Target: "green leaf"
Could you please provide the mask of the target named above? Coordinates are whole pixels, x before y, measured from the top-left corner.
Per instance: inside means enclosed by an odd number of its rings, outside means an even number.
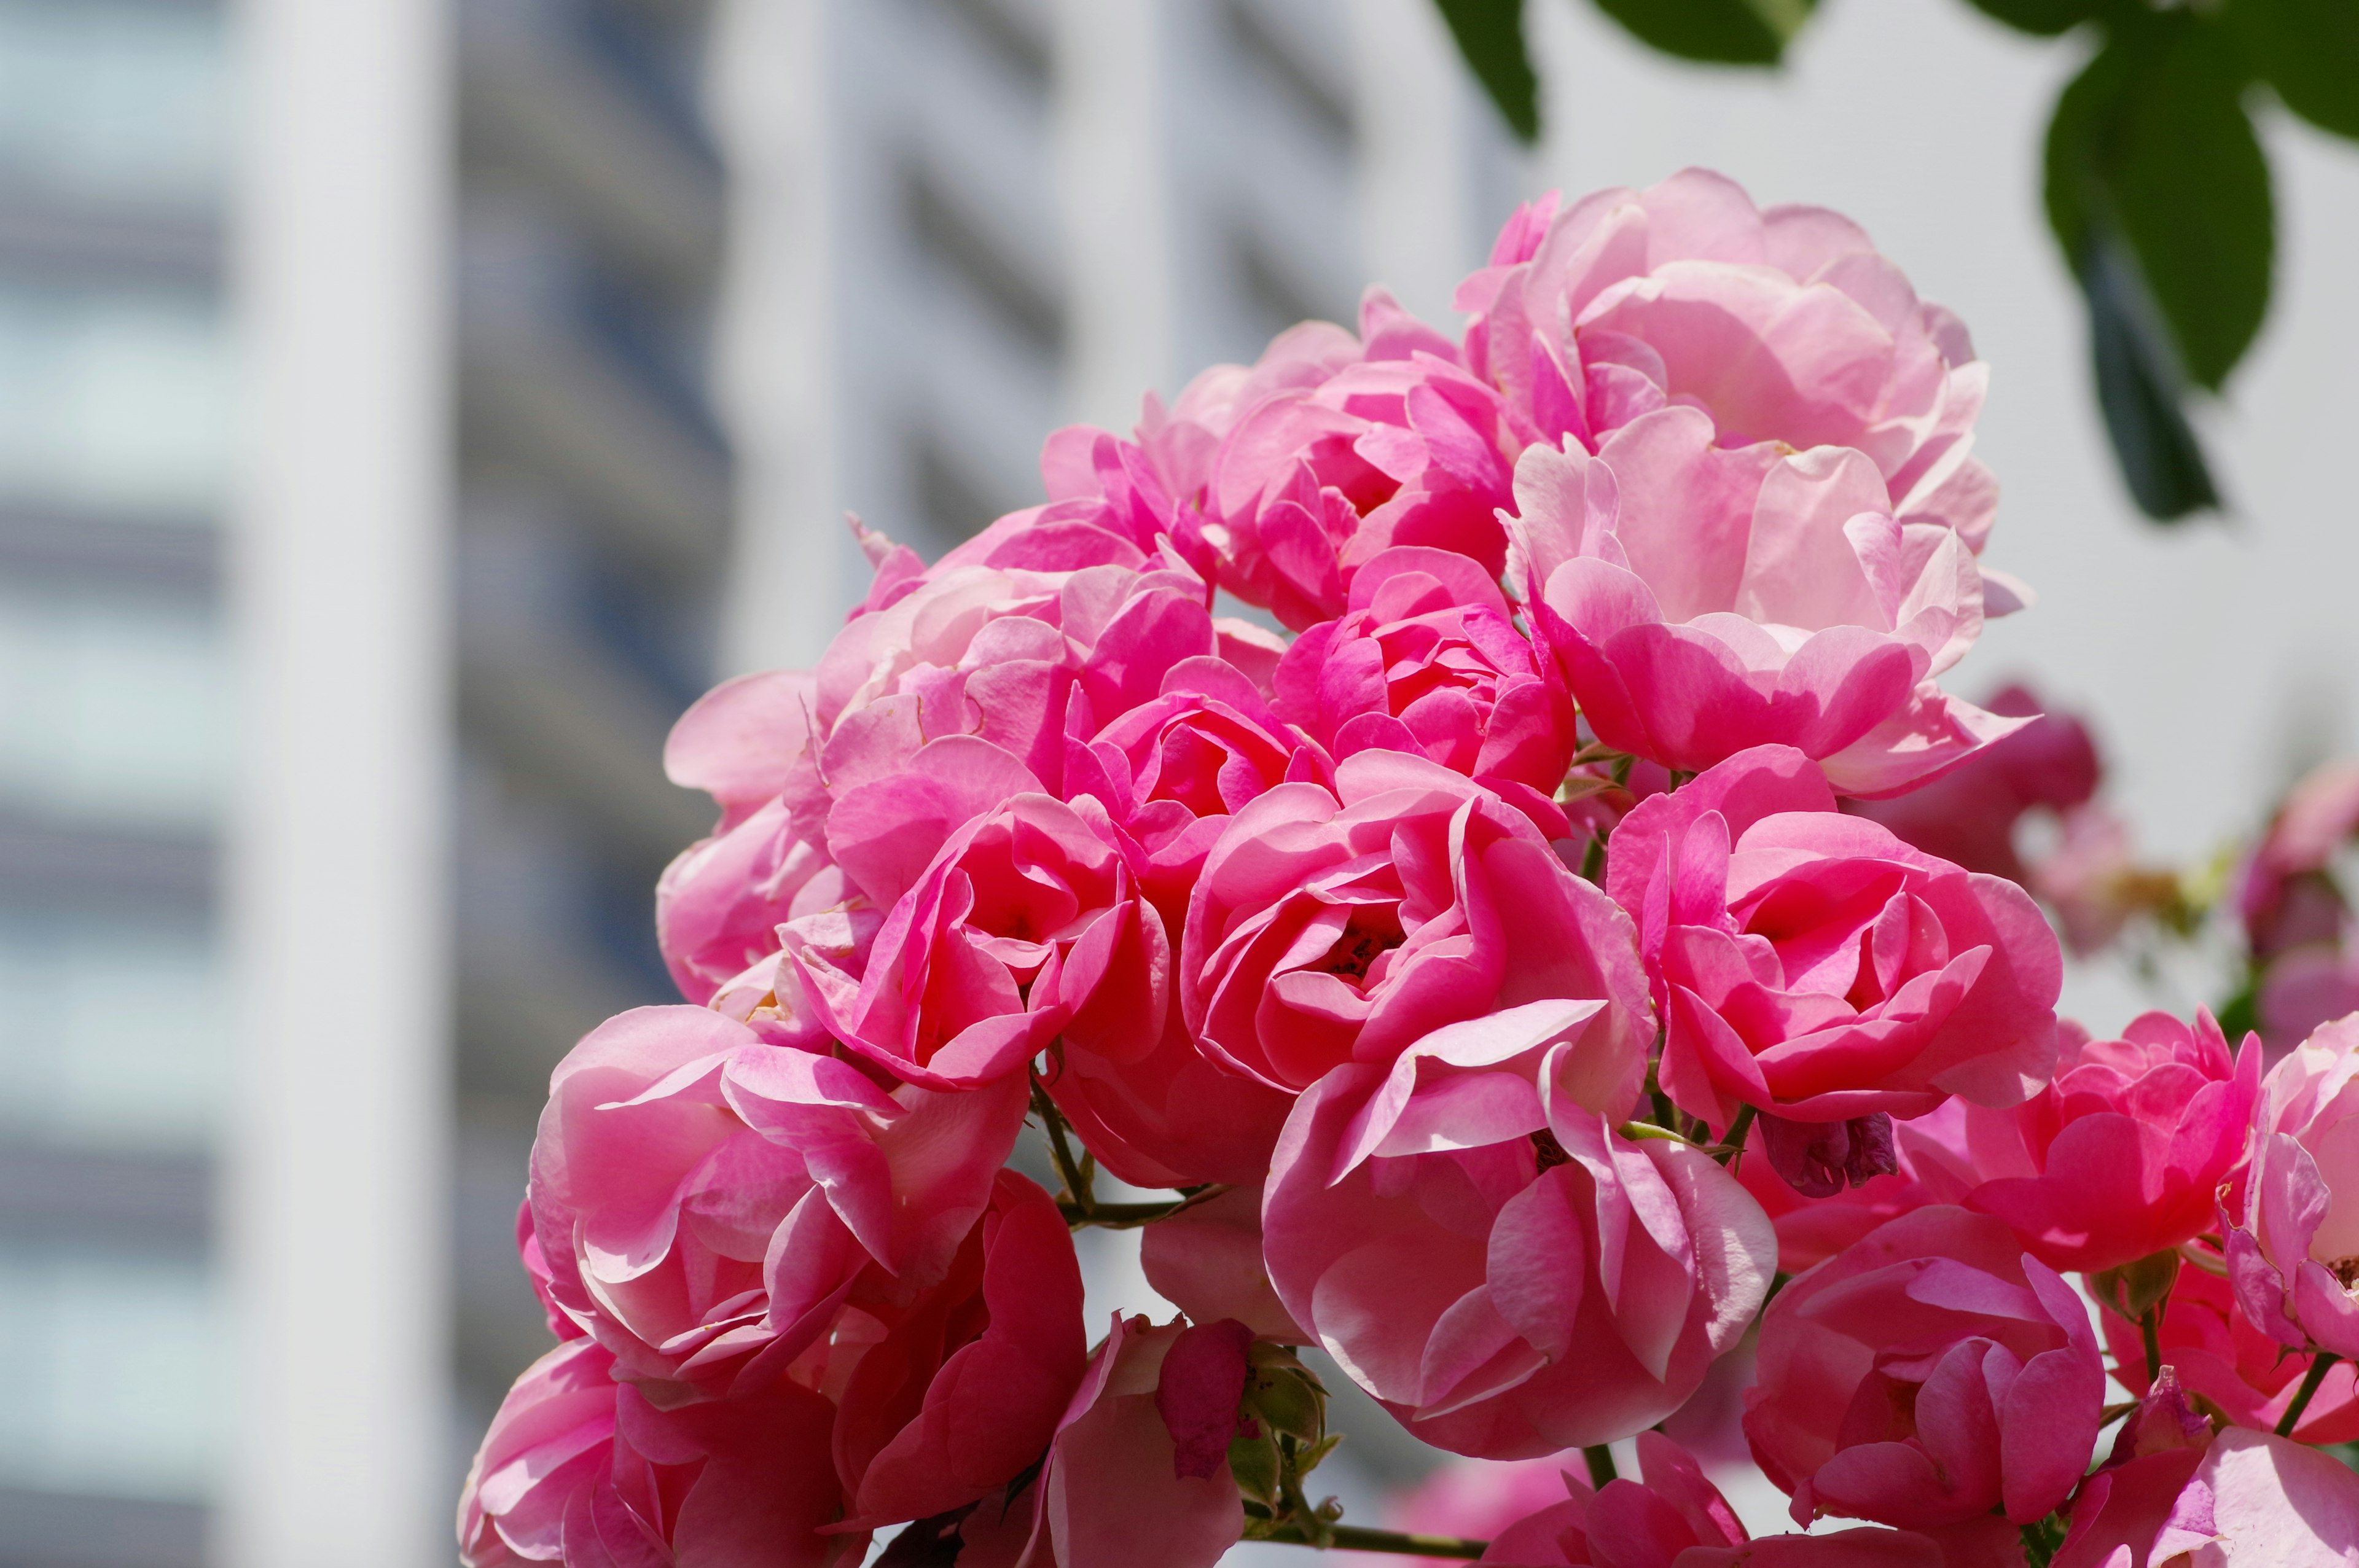
[[[1746,65],[1777,65],[1785,47],[1809,19],[1817,0],[1595,0],[1599,7],[1641,40],[1664,52],[1690,60]]]
[[[1999,21],[2022,31],[2043,37],[2058,36],[2109,9],[2107,0],[1969,0],[1973,5]]]
[[[2224,12],[2228,22],[2239,32],[2255,64],[2291,110],[2322,128],[2359,138],[2359,6],[2351,0],[2233,0]]]
[[[2116,19],[2111,41],[2060,98],[2048,143],[2047,194],[2051,223],[2078,271],[2090,235],[2109,231],[2126,242],[2143,283],[2188,378],[2217,390],[2251,342],[2267,311],[2273,263],[2274,215],[2267,164],[2242,101],[2247,79],[2234,38],[2212,19],[2178,10]]]
[[[2098,401],[2124,479],[2141,511],[2157,522],[2172,522],[2222,504],[2199,441],[2181,409],[2186,383],[2123,242],[2110,232],[2089,241],[2080,277],[2089,312],[2092,351]]]
[[[1523,29],[1523,0],[1435,0],[1463,58],[1513,133],[1527,145],[1536,142],[1539,135],[1538,81],[1527,56]]]

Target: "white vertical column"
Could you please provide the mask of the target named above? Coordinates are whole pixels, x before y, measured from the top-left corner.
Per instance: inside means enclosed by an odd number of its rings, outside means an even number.
[[[245,121],[234,240],[235,312],[245,373],[246,449],[231,535],[231,607],[242,660],[242,778],[229,858],[229,919],[241,1005],[236,1088],[223,1195],[236,1414],[217,1559],[228,1568],[418,1568],[451,1559],[444,1172],[447,1129],[445,800],[451,753],[446,578],[450,419],[445,293],[451,199],[449,39],[440,0],[240,0],[236,18]]]
[[[1125,433],[1136,422],[1145,389],[1172,393],[1175,319],[1172,241],[1175,187],[1165,123],[1167,25],[1163,0],[1056,0],[1056,107],[1058,173],[1068,244],[1068,403],[1072,417]]]
[[[1354,109],[1359,135],[1359,203],[1364,259],[1369,279],[1387,286],[1410,310],[1438,326],[1451,323],[1450,303],[1458,281],[1480,261],[1474,183],[1476,156],[1468,85],[1453,42],[1430,0],[1353,0],[1351,9],[1356,88]]]
[[[837,418],[841,383],[836,326],[840,298],[833,269],[839,215],[831,167],[828,0],[721,0],[712,33],[713,115],[730,174],[731,236],[715,335],[721,348],[720,398],[736,454],[738,529],[728,588],[721,659],[725,672],[814,664],[841,619],[839,597],[854,576],[842,505]]]

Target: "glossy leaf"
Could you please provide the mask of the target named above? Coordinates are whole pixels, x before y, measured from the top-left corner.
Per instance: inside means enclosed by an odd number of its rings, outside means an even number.
[[[1641,40],[1664,52],[1696,61],[1749,65],[1774,65],[1779,62],[1785,47],[1809,19],[1816,0],[1595,0],[1600,8]]]
[[[1969,0],[1973,6],[1999,21],[2022,31],[2043,37],[2058,36],[2109,9],[2107,0]]]
[[[2047,195],[2051,224],[2078,270],[2087,236],[2102,229],[2125,239],[2187,377],[2204,387],[2218,388],[2251,342],[2267,311],[2273,259],[2274,215],[2267,164],[2242,101],[2247,80],[2234,38],[2215,21],[2185,12],[2143,14],[2130,26],[2116,21],[2111,41],[2060,99],[2048,144]]]
[[[2359,5],[2351,0],[2233,0],[2224,14],[2240,35],[2255,64],[2290,109],[2319,126],[2349,136],[2359,137]]]
[[[1529,60],[1523,30],[1523,0],[1436,0],[1462,55],[1513,133],[1527,145],[1536,142],[1539,134],[1538,81]]]

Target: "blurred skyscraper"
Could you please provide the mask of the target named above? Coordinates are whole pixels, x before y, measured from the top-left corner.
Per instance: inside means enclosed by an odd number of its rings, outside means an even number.
[[[815,654],[865,578],[841,519],[848,509],[930,555],[1036,494],[1041,437],[1077,416],[1127,428],[1137,401],[1310,314],[1350,322],[1359,278],[1376,275],[1434,311],[1506,198],[1505,163],[1421,0],[459,0],[429,27],[432,0],[370,0],[345,12],[435,55],[385,62],[293,0],[0,0],[0,1568],[154,1568],[212,1560],[238,1568],[408,1561],[398,1541],[328,1540],[347,1493],[385,1517],[441,1514],[498,1395],[549,1339],[513,1253],[513,1218],[549,1066],[601,1017],[670,995],[650,934],[654,880],[710,815],[661,776],[665,728],[719,674]],[[349,1324],[295,1292],[309,1269],[332,1301],[333,1245],[399,1249],[370,1217],[448,1162],[448,1263],[366,1260],[399,1290]],[[419,777],[352,791],[354,893],[429,952],[340,925],[336,824],[287,822],[270,781],[318,795],[353,734],[425,752]],[[441,740],[343,712],[320,730],[297,664],[410,657]],[[342,351],[307,337],[375,306],[386,287],[449,334],[375,385],[365,342],[313,428],[302,403]],[[349,280],[307,274],[371,250],[353,226],[397,211],[419,255],[447,254],[448,280]],[[348,433],[382,462],[448,466],[343,503],[311,445]],[[383,534],[408,528],[430,603],[381,577]],[[305,139],[384,132],[406,147],[307,164]],[[448,1018],[448,1112],[381,1092],[382,1070],[441,1083]],[[450,1330],[371,1344],[367,1323],[448,1312]],[[398,1453],[420,1429],[448,1437],[430,1485]],[[240,362],[260,423],[235,460]],[[440,772],[445,803],[382,799]],[[375,871],[430,861],[395,898]],[[318,211],[349,167],[351,211]],[[448,440],[397,428],[420,407]],[[357,1234],[318,1231],[320,1213],[351,1214]],[[349,636],[307,606],[353,608]]]

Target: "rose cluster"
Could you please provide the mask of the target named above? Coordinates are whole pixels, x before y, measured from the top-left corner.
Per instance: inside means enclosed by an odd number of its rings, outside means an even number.
[[[2359,1435],[2345,1357],[2359,1355],[2359,1024],[2303,1047],[2262,1085],[2257,1045],[2158,1015],[2104,1043],[2056,1020],[2062,957],[2006,832],[2078,754],[2022,700],[1975,708],[1938,680],[2027,590],[1984,563],[1996,490],[1972,449],[1986,374],[1963,330],[1833,212],[1756,206],[1730,181],[1696,171],[1515,214],[1445,335],[1372,290],[1356,332],[1310,323],[1148,410],[1133,438],[1069,428],[1047,443],[1044,504],[1007,516],[932,564],[865,532],[875,580],[815,667],[731,681],[679,720],[666,765],[721,812],[657,890],[658,936],[683,1000],[613,1019],[565,1057],[539,1127],[517,1241],[560,1346],[520,1379],[486,1435],[460,1511],[468,1564],[810,1568],[856,1562],[880,1531],[892,1564],[1208,1565],[1241,1538],[1330,1545],[1339,1525],[1304,1480],[1332,1444],[1313,1346],[1419,1439],[1460,1454],[1530,1461],[1640,1434],[1679,1411],[1758,1325],[1744,1436],[1795,1513],[1864,1521],[1835,1537],[1752,1541],[1690,1456],[1649,1433],[1641,1480],[1570,1478],[1496,1533],[1491,1562],[1995,1563],[2044,1530],[2093,1563],[2098,1540],[2245,1562],[2345,1561],[2353,1492],[2288,1440]],[[1073,1228],[1143,1225],[1147,1276],[1182,1315],[1084,1324]],[[2109,1352],[2143,1400],[2093,1476]],[[2119,1316],[2101,1331],[2060,1271],[2082,1273]],[[2324,1556],[2268,1522],[2295,1496]],[[1099,1171],[1154,1199],[1102,1199]]]

